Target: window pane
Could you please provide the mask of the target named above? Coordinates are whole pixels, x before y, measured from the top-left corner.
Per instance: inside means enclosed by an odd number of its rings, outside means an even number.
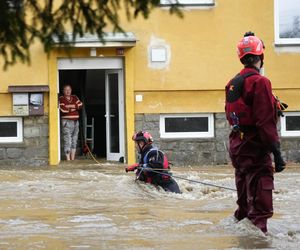
[[[110,152],[113,153],[118,153],[120,152],[120,148],[119,123],[119,102],[118,83],[119,79],[118,78],[118,73],[112,73],[108,75],[109,85],[108,83],[109,93],[109,105],[110,133]]]
[[[289,131],[300,131],[300,116],[286,116],[286,130]]]
[[[0,137],[17,137],[17,122],[13,121],[15,122],[0,122]]]
[[[299,28],[300,18],[300,4],[299,0],[280,0],[278,1],[279,29],[279,37],[282,38],[300,38],[300,32]]]
[[[208,132],[208,117],[180,117],[174,118],[176,117],[172,118],[165,118],[165,132]]]

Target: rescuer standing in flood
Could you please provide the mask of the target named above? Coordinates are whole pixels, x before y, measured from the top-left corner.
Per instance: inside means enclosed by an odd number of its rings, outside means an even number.
[[[264,45],[262,41],[251,32],[247,32],[237,45],[237,50],[239,58],[244,67],[226,86],[226,106],[225,104],[226,117],[232,128],[229,138],[230,144],[230,155],[235,171],[235,177],[237,192],[237,201],[238,207],[234,214],[235,218],[239,221],[245,218],[247,218],[263,232],[267,233],[267,219],[273,216],[273,211],[272,190],[274,189],[272,160],[270,154],[272,151],[274,157],[275,167],[275,172],[281,172],[286,164],[281,156],[279,139],[276,125],[278,118],[278,113],[288,106],[281,103],[273,96],[271,84],[270,80],[260,74],[260,69],[262,68],[264,60]]]

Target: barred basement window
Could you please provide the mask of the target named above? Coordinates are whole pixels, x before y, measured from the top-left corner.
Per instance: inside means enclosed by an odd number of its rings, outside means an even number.
[[[284,113],[285,116],[281,118],[281,135],[286,137],[291,136],[299,137],[300,135],[300,112],[288,112]]]
[[[179,114],[173,115],[170,114],[166,115],[160,115],[160,134],[162,138],[208,138],[214,136],[214,123],[213,114]]]
[[[22,118],[18,118],[13,117],[15,118],[0,118],[0,143],[11,143],[22,142],[23,140],[23,122]]]

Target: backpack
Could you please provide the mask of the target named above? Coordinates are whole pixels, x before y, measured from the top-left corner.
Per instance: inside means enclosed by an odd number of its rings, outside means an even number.
[[[163,155],[164,159],[163,164],[163,169],[167,169],[166,170],[170,169],[169,164],[169,162],[166,155],[160,150],[156,148],[151,148],[145,155],[143,159],[143,163],[147,163],[148,161],[148,156],[150,152],[157,151],[159,154],[159,152]]]
[[[226,117],[230,125],[235,126],[242,125],[247,126],[251,126],[255,125],[252,115],[252,106],[243,99],[243,90],[245,79],[253,75],[259,75],[259,73],[254,72],[250,72],[243,75],[239,74],[234,77],[226,86],[226,103],[225,105]]]

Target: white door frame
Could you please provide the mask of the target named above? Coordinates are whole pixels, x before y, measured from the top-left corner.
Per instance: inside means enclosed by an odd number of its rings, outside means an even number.
[[[120,157],[124,157],[124,161],[125,159],[124,138],[124,133],[125,129],[124,124],[124,93],[123,74],[123,70],[117,69],[119,70],[106,70],[105,73],[105,81],[106,101],[106,135],[107,160],[112,161],[119,161]],[[118,99],[119,108],[118,106],[119,116],[119,153],[111,153],[110,150],[111,141],[110,138],[110,118],[111,116],[109,108],[110,107],[109,102],[109,87],[108,89],[109,80],[108,78],[109,74],[118,74]]]
[[[124,101],[124,89],[123,66],[123,59],[114,57],[106,57],[104,58],[75,58],[71,59],[67,58],[62,58],[58,59],[57,64],[57,70],[87,70],[91,69],[108,70],[107,72],[114,70],[119,71],[119,122],[122,122],[122,125],[119,124],[120,142],[120,152],[125,159],[125,132]],[[59,91],[59,72],[57,81],[58,85],[58,93]],[[58,141],[60,143],[60,129],[58,135]],[[59,160],[61,160],[60,151],[60,145],[59,146]],[[60,123],[60,114],[58,118],[58,123]],[[121,102],[120,97],[122,97]],[[107,159],[108,161],[108,154]]]

